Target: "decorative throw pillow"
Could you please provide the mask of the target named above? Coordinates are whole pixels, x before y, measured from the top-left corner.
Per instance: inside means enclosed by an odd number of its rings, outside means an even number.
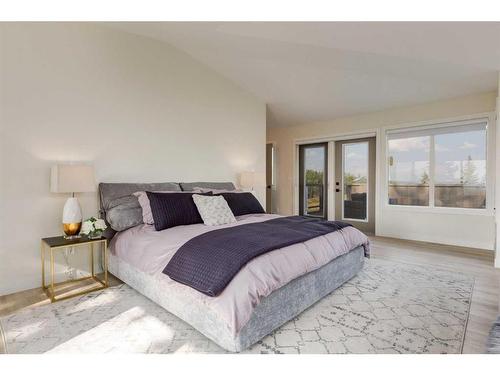
[[[152,213],[149,199],[145,191],[139,191],[132,194],[137,197],[140,205],[142,209],[142,214],[144,224],[154,225],[154,219]],[[155,193],[184,193],[179,191],[155,191]],[[205,192],[200,190],[196,189],[188,193],[203,193]]]
[[[154,221],[155,230],[159,231],[173,227],[183,225],[188,225],[192,224],[203,223],[202,219],[193,200],[192,196],[194,193],[190,192],[160,193],[146,192],[149,200]],[[205,193],[204,195],[213,195],[210,193]]]
[[[193,200],[203,221],[205,225],[212,226],[227,224],[237,222],[232,212],[223,196],[206,196],[195,194],[193,196]]]
[[[248,192],[242,192],[238,193],[222,193],[217,196],[223,196],[230,208],[234,216],[239,216],[247,214],[264,214],[265,212],[259,202],[253,194]]]

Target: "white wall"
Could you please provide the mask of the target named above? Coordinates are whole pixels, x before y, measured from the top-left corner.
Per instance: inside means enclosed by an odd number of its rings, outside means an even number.
[[[97,181],[118,182],[152,182],[201,180],[236,181],[238,173],[244,170],[265,171],[265,107],[264,103],[173,47],[149,39],[91,24],[17,24],[0,24],[0,295],[40,286],[40,237],[60,235],[62,208],[67,196],[49,193],[49,167],[56,162],[71,161],[86,161],[95,164]],[[97,193],[79,195],[85,217],[97,214]],[[72,266],[81,261],[74,257],[69,259]],[[258,194],[264,204],[265,195],[263,191]],[[60,272],[65,268],[61,265],[56,269]]]
[[[385,182],[385,161],[383,145],[383,135],[385,127],[401,126],[423,122],[465,117],[476,114],[492,113],[495,109],[496,92],[492,92],[443,101],[428,103],[416,106],[399,108],[378,112],[285,128],[267,128],[267,142],[275,142],[277,150],[278,198],[278,212],[285,214],[294,214],[294,203],[297,199],[297,184],[295,171],[296,165],[295,151],[297,142],[324,140],[331,139],[354,133],[378,133],[378,151],[377,214],[376,231],[377,235],[471,247],[493,250],[495,245],[495,222],[493,212],[464,215],[445,213],[438,213],[434,210],[397,209],[381,204],[386,201],[383,186]],[[490,135],[494,135],[495,124],[493,120],[490,124]],[[493,136],[489,144],[490,150],[495,148],[495,140]],[[494,169],[494,154],[491,161]]]

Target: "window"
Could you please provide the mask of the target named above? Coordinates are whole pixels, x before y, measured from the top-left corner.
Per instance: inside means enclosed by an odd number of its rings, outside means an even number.
[[[389,139],[389,204],[394,205],[402,205],[425,206],[429,206],[429,177],[430,157],[429,153],[430,147],[430,137],[427,136],[393,139]]]
[[[466,208],[481,209],[486,208],[487,136],[487,125],[485,121],[466,124],[458,124],[454,126],[438,126],[428,129],[388,132],[388,204],[393,205]]]
[[[299,214],[303,215],[326,218],[327,212],[327,177],[328,143],[313,144],[301,145],[299,148],[299,179],[300,183],[299,188]]]
[[[448,134],[436,135],[435,140],[435,206],[442,207],[486,208],[486,130],[482,129]]]
[[[351,143],[343,144],[343,219],[350,219],[366,221],[367,217],[368,178],[369,147],[368,142],[363,142],[359,143]]]

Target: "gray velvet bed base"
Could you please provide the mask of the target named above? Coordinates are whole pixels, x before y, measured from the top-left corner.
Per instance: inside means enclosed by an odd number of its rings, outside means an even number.
[[[186,322],[223,348],[232,352],[238,352],[244,350],[281,326],[352,278],[362,269],[364,262],[364,250],[361,246],[337,258],[320,268],[302,276],[292,281],[263,299],[255,309],[249,321],[235,338],[231,333],[229,329],[217,316],[214,312],[182,297],[172,295],[152,276],[141,272],[114,256],[110,256],[110,272],[141,293]]]

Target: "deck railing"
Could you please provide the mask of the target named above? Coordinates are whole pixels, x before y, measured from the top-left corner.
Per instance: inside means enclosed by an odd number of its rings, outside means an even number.
[[[439,184],[434,186],[435,206],[440,207],[486,208],[486,189],[484,185]],[[429,205],[429,186],[412,184],[390,184],[388,194],[389,204],[394,205],[408,205],[425,206]]]

